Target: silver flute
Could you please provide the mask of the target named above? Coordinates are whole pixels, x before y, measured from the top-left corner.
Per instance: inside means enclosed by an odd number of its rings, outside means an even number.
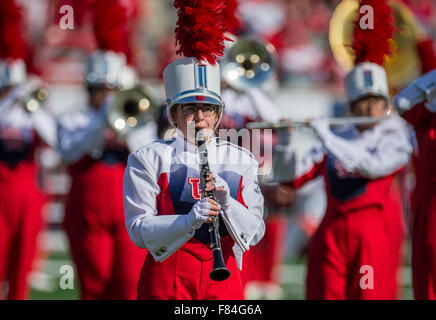
[[[268,121],[252,122],[247,124],[247,129],[274,129],[296,127],[310,127],[310,118],[305,120],[290,120],[272,121]],[[385,119],[390,116],[385,116],[383,117],[351,117],[331,118],[327,119],[330,126],[349,124],[373,124]]]

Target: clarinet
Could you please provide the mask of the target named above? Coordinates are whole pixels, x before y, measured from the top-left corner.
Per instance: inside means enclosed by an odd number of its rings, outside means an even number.
[[[211,216],[212,221],[209,224],[209,231],[211,242],[211,246],[213,257],[213,268],[209,275],[210,278],[215,281],[222,281],[227,279],[232,273],[226,268],[221,247],[219,231],[219,220],[217,216]],[[200,158],[200,184],[202,193],[202,197],[207,197],[216,201],[213,191],[206,191],[205,189],[206,179],[210,172],[205,138],[203,132],[199,131],[197,135],[197,142]]]

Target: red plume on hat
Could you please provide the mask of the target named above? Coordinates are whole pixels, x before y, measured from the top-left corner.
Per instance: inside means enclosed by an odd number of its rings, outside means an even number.
[[[242,27],[242,24],[240,20],[237,15],[238,4],[238,0],[225,0],[225,7],[223,11],[224,17],[224,24],[228,32],[229,32],[235,35],[238,34]]]
[[[360,0],[359,12],[360,12],[358,19],[355,21],[354,28],[352,48],[355,54],[355,64],[363,62],[371,62],[382,66],[384,61],[384,57],[392,52],[392,48],[390,42],[393,37],[394,27],[394,20],[393,11],[386,0]],[[373,21],[374,23],[373,28],[361,28],[361,20],[366,18],[364,16],[368,14],[364,9],[360,13],[362,6],[368,6],[372,9],[374,14]]]
[[[112,51],[119,53],[123,53],[126,57],[128,64],[132,59],[132,51],[129,44],[131,35],[131,31],[129,27],[129,19],[128,10],[121,0],[95,0],[94,5],[94,29],[98,48],[103,50]]]
[[[226,30],[224,15],[223,11],[225,7],[226,0],[174,0],[174,7],[178,9],[178,19],[175,31],[176,35],[176,43],[179,47],[176,53],[185,57],[194,57],[202,61],[206,61],[215,66],[218,56],[222,56],[225,47],[223,42],[228,39],[224,34]]]
[[[27,49],[23,35],[22,24],[21,26],[22,18],[22,14],[19,7],[14,0],[1,0],[0,3],[0,59],[5,59],[9,58],[14,59],[21,59],[25,60],[27,52]]]

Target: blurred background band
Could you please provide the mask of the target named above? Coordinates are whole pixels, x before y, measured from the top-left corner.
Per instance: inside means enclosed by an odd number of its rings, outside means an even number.
[[[347,111],[343,81],[348,68],[339,62],[329,40],[330,23],[340,0],[240,0],[236,9],[237,19],[233,20],[232,32],[240,36],[248,36],[259,39],[275,48],[276,62],[273,79],[262,89],[258,85],[238,91],[223,82],[223,98],[226,102],[226,113],[222,123],[229,128],[244,128],[248,123],[262,120],[277,121],[282,118],[303,119],[322,116],[334,118],[344,116]],[[50,94],[39,110],[46,110],[61,123],[73,122],[73,114],[88,114],[89,98],[85,77],[88,58],[101,47],[97,33],[111,35],[104,17],[99,20],[95,16],[96,0],[39,0],[25,1],[15,0],[21,10],[22,35],[29,48],[21,59],[25,61],[27,79],[37,77]],[[321,221],[326,205],[322,178],[299,190],[282,190],[273,185],[263,184],[263,190],[267,198],[272,226],[271,243],[265,235],[265,251],[257,257],[271,256],[263,261],[270,266],[262,266],[265,272],[254,271],[245,278],[251,280],[253,286],[247,286],[248,297],[277,298],[303,298],[303,273],[298,279],[308,242]],[[45,205],[41,207],[45,227],[36,239],[37,256],[28,279],[35,295],[41,297],[52,295],[79,298],[77,291],[59,290],[59,265],[70,263],[75,266],[70,259],[70,245],[62,224],[66,213],[65,206],[71,199],[72,183],[75,179],[60,150],[56,136],[50,135],[49,131],[40,130],[42,136],[49,137],[34,153],[38,166],[37,181],[45,195]],[[128,45],[123,45],[126,58],[138,81],[149,99],[157,104],[156,112],[162,111],[156,125],[151,124],[144,132],[148,137],[162,135],[167,126],[161,77],[164,66],[175,57],[175,43],[173,33],[177,17],[171,0],[122,0],[128,20]],[[436,35],[435,5],[431,0],[403,0],[402,4],[408,8],[431,41]],[[296,127],[292,137],[297,157],[302,157],[316,142],[314,131]],[[59,8],[69,4],[74,10],[74,30],[62,29],[59,24],[63,16]],[[408,199],[414,188],[416,178],[412,164],[404,176],[403,200]],[[138,133],[138,140],[132,135],[120,144],[130,143],[134,150],[142,136]],[[414,38],[409,47],[422,48],[425,39]],[[418,70],[412,78],[418,76],[426,62],[419,58],[415,64]],[[403,297],[411,298],[410,281],[405,276],[406,288]],[[337,25],[346,30],[349,20],[342,18]],[[25,101],[38,86],[31,89],[18,101]],[[277,215],[278,229],[274,229],[274,211]],[[108,15],[112,14],[105,3],[102,10]],[[121,110],[123,103],[110,105]],[[81,155],[70,156],[74,163]],[[266,167],[271,159],[262,158]],[[403,213],[410,219],[410,209]],[[110,129],[110,136],[114,137],[114,130]],[[273,141],[277,142],[278,137],[274,136]],[[30,181],[30,175],[24,180]]]

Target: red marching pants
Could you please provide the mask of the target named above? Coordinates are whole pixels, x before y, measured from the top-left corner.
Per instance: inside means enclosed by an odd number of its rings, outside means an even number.
[[[191,239],[169,257],[161,262],[156,262],[152,256],[148,254],[143,266],[138,284],[138,300],[239,300],[244,299],[240,274],[235,259],[231,250],[233,241],[229,241],[230,236],[221,237],[223,255],[226,266],[231,272],[231,276],[227,279],[223,281],[214,281],[209,278],[209,274],[212,269],[212,265],[213,261],[210,246],[203,243],[195,239]]]
[[[261,241],[254,247],[250,248],[250,250],[244,253],[244,267],[241,273],[242,279],[245,287],[250,281],[256,281],[266,283],[273,283],[279,285],[281,284],[281,269],[285,255],[286,239],[288,227],[288,221],[285,215],[280,213],[276,214],[272,214],[265,222],[266,227],[265,234]]]
[[[136,299],[136,285],[139,278],[141,267],[146,255],[146,250],[136,247],[129,237],[125,227],[123,203],[123,182],[124,166],[120,163],[110,165],[97,161],[89,160],[88,162],[84,161],[70,172],[73,180],[66,208],[64,227],[68,236],[74,262],[77,268],[81,286],[81,299]]]
[[[414,294],[415,299],[436,300],[436,199],[435,190],[436,180],[433,175],[433,186],[421,191],[426,192],[420,194],[416,206],[416,210],[413,214],[412,241],[412,267]],[[432,194],[428,195],[427,192]]]
[[[44,198],[37,186],[36,179],[36,167],[34,163],[22,161],[16,167],[10,167],[0,161],[0,284],[5,278],[9,284],[9,289],[7,298],[13,300],[28,298],[28,276],[31,270],[36,248],[37,237],[42,225],[42,215],[41,211],[44,200]],[[0,290],[0,299],[2,294]]]
[[[400,261],[402,243],[404,235],[404,225],[400,211],[394,205],[383,210],[377,206],[372,206],[351,212],[343,213],[328,209],[322,222],[315,234],[309,249],[308,266],[306,288],[306,298],[311,299],[396,299],[398,286],[398,269]]]

